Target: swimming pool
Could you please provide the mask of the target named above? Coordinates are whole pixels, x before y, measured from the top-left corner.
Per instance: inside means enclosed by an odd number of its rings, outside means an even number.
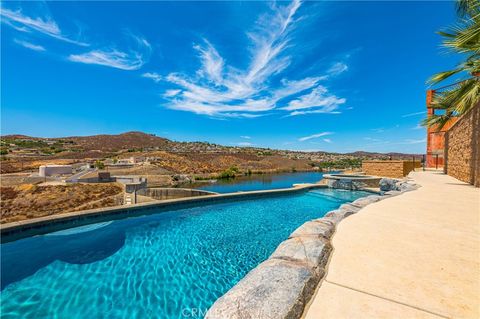
[[[273,196],[216,203],[154,214],[150,210],[147,215],[100,223],[27,238],[1,245],[2,292],[0,296],[3,318],[166,318],[195,317],[204,312],[221,296],[258,264],[267,258],[290,233],[306,221],[321,217],[327,212],[346,202],[365,196],[370,193],[327,189],[319,189]]]

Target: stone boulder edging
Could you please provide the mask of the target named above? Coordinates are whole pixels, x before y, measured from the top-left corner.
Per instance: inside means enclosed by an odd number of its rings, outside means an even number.
[[[418,185],[406,182],[393,181],[394,188],[380,195],[370,195],[342,205],[338,209],[328,212],[324,217],[306,222],[299,227],[284,241],[277,248],[269,258],[250,271],[247,275],[215,302],[206,314],[205,319],[271,319],[275,318],[296,319],[301,317],[305,307],[313,295],[317,287],[325,275],[328,262],[332,251],[331,238],[335,231],[336,225],[345,218],[356,213],[369,204],[407,192],[417,189]]]

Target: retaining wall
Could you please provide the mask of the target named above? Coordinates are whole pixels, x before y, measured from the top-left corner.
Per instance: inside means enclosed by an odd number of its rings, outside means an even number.
[[[362,161],[362,170],[366,175],[370,175],[386,177],[397,178],[401,178],[407,176],[410,172],[416,168],[421,168],[421,162],[417,161],[391,160],[383,160],[385,161],[377,160],[373,160],[369,161]]]
[[[446,164],[444,168],[445,173],[467,183],[480,187],[480,103],[462,116],[446,133],[445,138],[445,154]]]

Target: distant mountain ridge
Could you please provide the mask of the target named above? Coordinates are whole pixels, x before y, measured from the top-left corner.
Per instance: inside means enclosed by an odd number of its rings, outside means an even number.
[[[155,136],[154,134],[149,134],[137,131],[132,131],[119,134],[105,134],[86,136],[73,136],[53,138],[35,137],[13,134],[15,135],[7,135],[0,137],[3,139],[29,139],[39,141],[59,141],[66,142],[71,141],[75,144],[82,147],[86,151],[96,150],[105,151],[105,152],[126,149],[131,149],[155,147],[166,147],[171,141],[165,138]]]
[[[18,134],[6,135],[0,137],[4,140],[11,139],[26,139],[40,141],[53,141],[72,142],[86,151],[91,151],[96,150],[104,152],[109,152],[132,149],[132,150],[150,148],[156,148],[160,150],[170,150],[179,146],[207,144],[228,148],[241,148],[233,146],[222,146],[217,144],[204,142],[177,142],[151,134],[138,131],[131,131],[118,134],[105,134],[86,136],[73,136],[54,138],[35,137]],[[358,151],[347,153],[340,153],[320,151],[295,151],[275,149],[275,151],[286,151],[294,153],[325,154],[340,154],[354,156],[362,158],[366,158],[382,156],[391,156],[397,158],[403,158],[414,155],[418,156],[420,154],[413,154],[394,152],[386,153]],[[241,147],[245,149],[261,149],[265,150],[269,148],[257,147]]]
[[[136,131],[132,131],[130,132],[123,133],[116,135],[107,135],[107,134],[87,136],[75,136],[62,138],[66,140],[71,140],[80,145],[86,150],[92,150],[111,151],[123,149],[128,149],[145,148],[156,147],[163,148],[173,142],[165,138],[159,137],[153,134],[148,134]]]

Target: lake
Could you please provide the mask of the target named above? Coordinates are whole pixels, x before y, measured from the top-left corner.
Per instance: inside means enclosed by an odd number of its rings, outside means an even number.
[[[242,191],[250,191],[272,189],[289,188],[296,183],[315,183],[321,180],[326,173],[318,172],[295,172],[293,173],[259,174],[255,174],[247,176],[242,176],[231,179],[220,179],[213,183],[205,182],[183,185],[183,187],[194,188],[220,193],[226,193]]]

